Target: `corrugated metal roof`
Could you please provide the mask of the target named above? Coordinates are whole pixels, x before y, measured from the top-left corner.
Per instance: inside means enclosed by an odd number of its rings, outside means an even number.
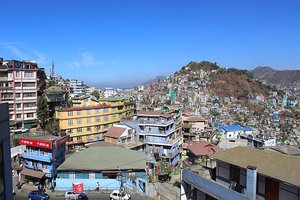
[[[105,170],[132,169],[145,169],[146,165],[146,156],[144,152],[141,152],[132,150],[128,150],[124,148],[118,147],[91,147],[76,153],[75,153],[66,160],[58,167],[57,171],[101,171]]]
[[[296,186],[300,187],[300,159],[299,157],[284,155],[264,150],[253,149],[246,147],[234,147],[236,148],[229,149],[225,151],[218,152],[211,156],[211,157],[224,162],[241,167],[242,168],[247,168],[249,165],[257,167],[257,171],[258,173]]]
[[[105,135],[105,137],[109,137],[118,139],[124,132],[125,130],[126,132],[126,128],[118,127],[111,127]]]

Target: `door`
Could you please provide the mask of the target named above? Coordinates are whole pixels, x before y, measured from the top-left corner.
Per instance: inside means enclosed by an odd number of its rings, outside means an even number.
[[[273,179],[267,178],[265,180],[265,200],[279,200],[279,182]]]

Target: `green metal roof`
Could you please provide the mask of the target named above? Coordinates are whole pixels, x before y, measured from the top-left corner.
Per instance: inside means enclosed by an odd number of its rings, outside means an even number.
[[[125,99],[130,99],[130,97],[123,96],[125,97],[111,97],[99,99],[99,101],[121,101]]]
[[[136,170],[141,169],[145,169],[146,165],[146,156],[144,152],[135,151],[119,147],[90,147],[72,155],[59,166],[57,170],[60,171],[80,171],[78,170],[87,171],[96,171],[125,169],[127,170],[132,169]]]

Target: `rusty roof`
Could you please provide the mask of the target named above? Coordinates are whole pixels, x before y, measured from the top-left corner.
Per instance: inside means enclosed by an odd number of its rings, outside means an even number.
[[[200,141],[202,142],[195,142],[188,146],[187,147],[188,150],[190,150],[190,152],[196,156],[212,155],[213,154],[217,152],[222,151],[220,148],[215,145],[205,141]]]
[[[118,139],[124,132],[126,129],[127,128],[117,127],[111,127],[105,135],[105,137],[109,137]]]
[[[264,150],[255,149],[244,147],[239,146],[234,148],[219,152],[211,156],[211,157],[221,161],[235,165],[242,168],[247,168],[249,165],[257,167],[257,172],[260,174],[279,180],[300,187],[300,168],[299,170],[300,162],[300,158],[296,156],[291,156],[277,153]]]

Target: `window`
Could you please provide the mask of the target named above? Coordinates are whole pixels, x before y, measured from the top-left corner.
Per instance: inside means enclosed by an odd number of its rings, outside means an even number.
[[[23,93],[23,97],[25,98],[26,97],[36,97],[36,93]]]
[[[108,116],[104,116],[104,121],[108,121],[109,120]]]
[[[82,111],[77,111],[77,115],[80,116],[82,115]]]
[[[77,132],[80,133],[82,132],[82,128],[77,128]]]
[[[34,115],[33,113],[28,113],[27,116],[27,118],[31,118],[35,116]]]
[[[80,136],[81,137],[77,137],[76,140],[78,141],[82,141],[82,137]]]
[[[67,131],[68,133],[69,134],[73,133],[73,129],[70,129]]]
[[[75,173],[73,172],[69,172],[69,179],[75,179]]]
[[[17,103],[16,106],[17,109],[20,109],[21,108],[21,104],[19,103]]]
[[[68,116],[73,116],[73,111],[68,111]]]
[[[19,83],[15,83],[15,87],[21,87],[21,83],[17,82]]]
[[[44,156],[48,156],[48,152],[43,151],[42,150],[40,154]]]
[[[25,78],[30,77],[34,77],[34,73],[32,72],[25,71],[24,76]]]
[[[106,107],[104,110],[104,113],[108,113],[109,111],[108,107],[107,109]]]
[[[78,125],[82,124],[82,119],[77,119],[77,123]]]
[[[35,83],[23,83],[23,87],[35,87]]]
[[[89,179],[95,179],[95,173],[89,173]]]
[[[100,118],[101,117],[96,117],[95,120],[96,123],[101,121]]]
[[[91,139],[91,135],[87,135],[86,138],[86,140],[90,140]]]
[[[16,98],[20,98],[21,96],[21,94],[20,93],[16,93],[15,96]]]
[[[17,114],[16,118],[19,119],[23,118],[22,117],[21,114]]]
[[[89,124],[91,123],[91,118],[86,118],[86,123]]]
[[[116,115],[114,115],[112,117],[114,121],[116,119]]]
[[[86,114],[89,115],[91,115],[91,110],[86,110]]]
[[[20,71],[16,71],[16,78],[19,78],[20,76]]]
[[[95,112],[96,114],[100,114],[100,109],[96,109]]]
[[[88,131],[91,131],[91,127],[86,127],[87,132]]]
[[[68,125],[71,126],[73,125],[73,120],[68,120]]]
[[[108,129],[108,125],[104,125],[104,129]]]
[[[100,130],[100,126],[98,125],[94,127],[96,131],[97,130]]]

